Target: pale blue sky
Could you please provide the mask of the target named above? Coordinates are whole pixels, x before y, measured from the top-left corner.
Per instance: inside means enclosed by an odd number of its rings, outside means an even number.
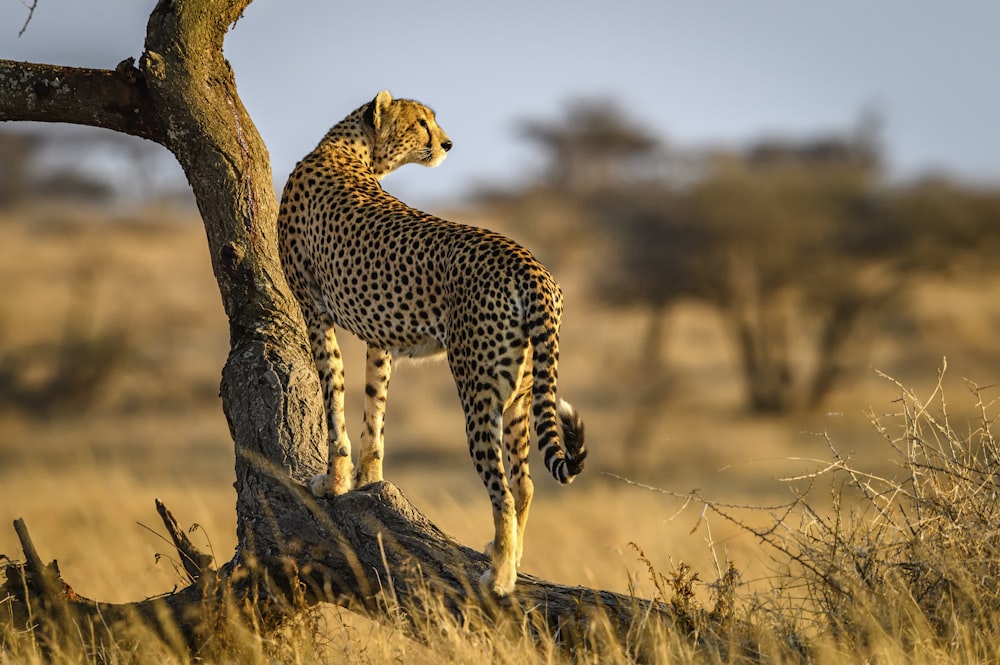
[[[518,0],[496,3],[465,1],[298,2],[257,0],[227,38],[226,52],[236,72],[240,92],[268,145],[279,185],[299,157],[312,148],[329,126],[382,89],[432,105],[456,146],[443,166],[433,171],[409,167],[385,181],[390,190],[416,204],[459,198],[475,182],[523,180],[534,176],[537,159],[513,131],[518,117],[556,117],[568,98],[611,95],[632,115],[678,146],[737,145],[766,134],[803,135],[848,129],[864,106],[876,105],[888,120],[883,135],[893,176],[908,177],[936,169],[1000,184],[1000,6],[996,0],[622,0],[615,2]],[[29,59],[63,64],[108,67],[141,52],[147,17],[154,0],[41,0],[25,36],[16,37],[27,11],[19,0],[0,0],[0,58]]]

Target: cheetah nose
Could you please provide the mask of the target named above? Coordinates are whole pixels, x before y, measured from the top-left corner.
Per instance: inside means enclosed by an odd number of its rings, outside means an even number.
[[[450,151],[453,145],[453,142],[449,139],[444,141],[441,144],[441,148],[446,152]]]

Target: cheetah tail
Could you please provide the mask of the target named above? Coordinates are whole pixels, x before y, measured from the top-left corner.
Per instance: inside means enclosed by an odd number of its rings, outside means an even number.
[[[587,452],[584,446],[584,428],[582,420],[574,407],[568,402],[556,397],[558,345],[556,334],[549,328],[534,337],[534,348],[532,356],[533,371],[532,423],[538,448],[551,475],[561,484],[568,484],[581,472]]]

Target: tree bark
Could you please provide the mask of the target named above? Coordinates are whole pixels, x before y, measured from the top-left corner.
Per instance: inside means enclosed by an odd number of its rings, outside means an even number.
[[[232,561],[211,572],[190,552],[192,586],[160,598],[115,606],[80,598],[60,579],[55,565],[43,566],[22,523],[19,533],[29,561],[7,567],[6,591],[19,602],[24,616],[31,616],[33,594],[52,618],[114,622],[140,617],[156,628],[168,642],[195,653],[212,638],[221,614],[235,610],[267,632],[314,602],[330,601],[363,608],[376,615],[387,610],[384,594],[391,594],[410,612],[430,611],[417,594],[426,589],[443,598],[451,612],[466,615],[473,606],[491,618],[508,611],[532,611],[550,631],[564,630],[569,624],[584,632],[592,615],[605,612],[623,632],[635,616],[660,616],[660,610],[627,597],[581,588],[566,588],[522,575],[513,599],[502,604],[480,594],[476,581],[488,565],[487,558],[447,538],[392,486],[383,482],[329,501],[313,499],[303,487],[310,476],[324,469],[326,433],[320,389],[299,308],[285,282],[276,247],[276,206],[268,152],[238,96],[233,73],[222,55],[223,36],[252,0],[161,0],[150,15],[144,50],[137,67],[128,59],[111,71],[0,61],[0,120],[58,121],[103,127],[152,140],[167,147],[178,159],[192,188],[204,222],[213,268],[229,323],[231,349],[222,374],[222,402],[235,446],[238,546]]]

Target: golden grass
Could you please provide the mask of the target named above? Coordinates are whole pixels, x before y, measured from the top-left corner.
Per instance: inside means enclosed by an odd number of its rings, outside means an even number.
[[[670,398],[654,411],[638,409],[629,392],[643,372],[636,343],[649,321],[645,311],[612,312],[588,300],[584,270],[569,261],[562,280],[568,303],[562,339],[561,392],[576,403],[586,419],[591,452],[586,473],[565,489],[538,474],[523,570],[554,581],[626,591],[671,602],[677,593],[668,581],[689,579],[691,609],[710,611],[718,602],[716,582],[733,562],[740,578],[736,616],[756,626],[759,648],[779,660],[798,658],[792,640],[809,639],[815,661],[932,662],[953,653],[963,660],[998,657],[983,646],[981,634],[997,636],[997,629],[959,614],[949,643],[897,586],[865,602],[890,604],[891,614],[877,615],[869,604],[840,635],[821,628],[822,600],[780,552],[762,545],[752,531],[770,525],[771,512],[724,508],[788,502],[793,487],[779,478],[814,473],[830,460],[830,440],[851,466],[888,479],[905,466],[872,428],[865,410],[898,411],[899,387],[876,376],[869,365],[887,369],[905,385],[925,385],[945,353],[954,369],[941,383],[950,396],[965,390],[963,373],[985,383],[1000,373],[1000,356],[991,344],[1000,314],[1000,280],[983,278],[970,284],[932,281],[916,287],[916,328],[873,334],[854,351],[852,369],[823,412],[760,420],[743,413],[735,358],[713,312],[694,305],[679,308],[669,320],[663,352],[673,372]],[[19,558],[11,520],[24,517],[44,558],[57,558],[66,580],[85,596],[118,603],[168,591],[181,582],[169,561],[170,546],[138,523],[157,527],[153,498],[162,499],[183,524],[199,523],[194,540],[213,549],[219,563],[230,558],[234,544],[233,452],[216,393],[228,335],[200,224],[189,221],[64,220],[65,211],[0,216],[0,281],[9,286],[0,299],[0,358],[18,357],[30,364],[23,378],[37,386],[52,378],[52,352],[70,338],[118,334],[121,345],[114,370],[89,399],[51,411],[0,407],[0,553]],[[387,425],[386,476],[438,525],[464,543],[478,547],[491,537],[488,501],[466,455],[460,408],[445,364],[402,365],[393,378]],[[247,662],[310,662],[323,659],[368,662],[497,662],[563,662],[566,656],[516,630],[501,639],[448,628],[428,647],[343,610],[328,608],[308,615],[280,645],[260,643]],[[816,519],[831,520],[838,507],[853,538],[874,533],[863,495],[849,490],[810,496]],[[725,656],[676,633],[650,636],[652,660],[685,662],[725,660]],[[349,424],[360,427],[363,348],[347,335],[340,335],[347,359]],[[8,634],[0,647],[0,662],[35,662],[39,654]],[[980,421],[974,399],[950,401],[952,429]],[[146,662],[159,658],[112,651],[91,657],[94,662]],[[610,645],[584,662],[626,662],[629,654]],[[622,440],[636,416],[651,422],[643,441]],[[813,532],[806,520],[784,525],[800,539]],[[607,475],[615,472],[670,493],[653,492]],[[701,498],[682,508],[691,489]],[[844,637],[864,635],[863,646]]]

